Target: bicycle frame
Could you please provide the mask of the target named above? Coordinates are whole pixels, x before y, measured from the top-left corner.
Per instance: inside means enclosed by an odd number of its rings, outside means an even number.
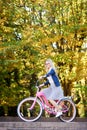
[[[55,111],[55,107],[48,102],[50,101],[48,101],[43,93],[38,91],[36,94],[35,100],[34,101],[32,105],[29,109],[30,110],[32,110],[34,107],[37,99],[39,99],[41,103],[43,108],[47,113],[51,114],[56,115],[57,112]],[[68,111],[68,109],[66,105],[63,105],[64,110],[61,111],[64,112],[64,113]],[[70,98],[65,97],[60,100],[57,100],[57,105],[61,100],[66,99],[72,99]]]
[[[41,101],[43,108],[44,109],[46,109],[44,110],[51,114],[56,114],[55,107],[49,103],[49,102],[46,98],[44,94],[41,92],[37,92],[36,97]],[[68,111],[68,110],[67,106],[63,104],[64,111],[63,109],[63,111],[64,113]],[[57,102],[58,105],[59,103],[59,102],[63,100],[64,99],[72,99],[70,98],[65,97],[60,100],[55,101]],[[50,108],[48,110],[45,105],[48,105],[46,106]]]
[[[37,92],[36,95],[35,99],[31,107],[29,108],[29,110],[32,110],[34,107],[37,99],[39,99],[42,105],[42,106],[45,111],[47,111],[49,114],[56,114],[54,106],[49,103],[45,96],[42,92]],[[46,106],[48,106],[46,107]],[[49,107],[47,108],[47,107]]]
[[[56,114],[55,109],[55,107],[51,104],[49,102],[46,98],[44,94],[41,92],[37,92],[36,96],[41,102],[43,109],[49,113],[50,114]]]

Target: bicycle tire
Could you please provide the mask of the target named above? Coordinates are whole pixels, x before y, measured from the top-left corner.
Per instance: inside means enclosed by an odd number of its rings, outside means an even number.
[[[39,99],[36,99],[36,102],[32,110],[29,109],[32,105],[35,99],[35,97],[31,97],[23,99],[18,105],[17,110],[17,112],[18,116],[24,121],[29,122],[33,122],[37,120],[41,117],[43,108],[42,109],[42,105]]]
[[[69,122],[73,121],[76,116],[76,108],[74,103],[71,99],[65,98],[66,99],[62,99],[58,104],[58,105],[63,104],[67,107],[67,109],[68,110],[64,110],[66,111],[62,110],[62,115],[59,117],[61,121],[65,122]],[[66,108],[62,108],[62,109],[66,109]]]

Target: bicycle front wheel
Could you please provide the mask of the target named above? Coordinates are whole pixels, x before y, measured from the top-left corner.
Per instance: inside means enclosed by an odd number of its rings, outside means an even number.
[[[76,108],[74,103],[71,99],[65,98],[66,99],[62,99],[59,103],[60,106],[61,104],[62,108],[62,116],[61,114],[60,119],[64,122],[69,122],[73,121],[76,115]]]
[[[41,103],[37,98],[36,101],[35,100],[35,97],[28,97],[30,98],[23,99],[19,104],[17,110],[18,116],[24,121],[31,122],[35,121],[39,119],[42,113],[42,107]],[[33,104],[35,105],[32,107],[32,109],[30,109],[32,105]],[[34,104],[34,100],[35,102],[35,104]]]

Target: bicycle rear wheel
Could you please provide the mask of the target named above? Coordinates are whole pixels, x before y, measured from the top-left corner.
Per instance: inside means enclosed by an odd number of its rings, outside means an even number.
[[[71,99],[65,98],[66,99],[62,99],[59,103],[59,105],[62,105],[62,115],[60,116],[60,120],[62,120],[64,122],[69,122],[73,121],[76,115],[76,109],[75,105]]]
[[[36,101],[32,109],[30,109],[35,100],[35,98],[33,97],[28,97],[30,98],[23,99],[18,105],[17,112],[19,117],[24,121],[31,122],[35,121],[39,119],[42,113],[42,107],[41,103],[37,98]]]

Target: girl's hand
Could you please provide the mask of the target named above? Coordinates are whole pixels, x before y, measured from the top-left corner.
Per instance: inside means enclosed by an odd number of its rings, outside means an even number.
[[[39,84],[39,88],[43,87],[44,85],[45,84],[41,84],[40,86]]]
[[[40,79],[42,79],[46,77],[46,75],[44,75],[39,78]]]
[[[41,80],[43,77],[42,75],[39,79]]]

